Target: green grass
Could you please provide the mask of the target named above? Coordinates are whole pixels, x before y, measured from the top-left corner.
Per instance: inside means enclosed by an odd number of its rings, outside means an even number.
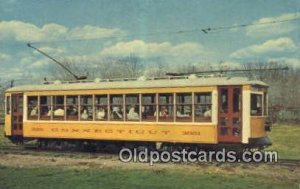
[[[272,146],[271,146],[266,150],[274,150],[278,152],[279,158],[288,159],[300,159],[300,125],[274,125],[272,130],[269,134],[269,136],[272,142]]]
[[[0,146],[8,146],[15,145],[11,143],[10,140],[5,137],[4,136],[4,125],[0,125]]]
[[[200,173],[190,173],[166,171],[138,170],[120,170],[104,168],[106,169],[69,169],[47,168],[11,168],[0,166],[0,188],[19,189],[35,188],[44,189],[66,189],[70,188],[75,189],[110,188],[135,188],[144,189],[163,188],[167,189],[196,188],[298,188],[297,184],[282,180],[268,179],[260,177],[251,177],[245,176],[227,175]]]

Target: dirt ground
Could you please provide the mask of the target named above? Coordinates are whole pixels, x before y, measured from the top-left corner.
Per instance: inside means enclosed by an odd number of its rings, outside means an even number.
[[[192,174],[220,174],[246,176],[262,177],[276,179],[283,179],[298,183],[300,176],[300,167],[293,167],[281,166],[274,164],[241,164],[237,163],[211,164],[204,164],[172,163],[158,163],[151,166],[147,163],[132,163],[134,162],[125,163],[121,162],[116,155],[105,155],[93,156],[86,158],[60,157],[50,156],[45,155],[13,154],[0,153],[0,166],[26,168],[51,167],[57,167],[67,169],[98,169],[107,168],[129,170],[127,169],[136,170],[149,170],[161,172],[162,171],[172,171],[179,172],[183,171]]]

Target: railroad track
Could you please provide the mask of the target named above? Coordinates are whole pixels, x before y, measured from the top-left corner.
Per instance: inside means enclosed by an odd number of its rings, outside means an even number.
[[[300,160],[288,159],[279,159],[279,161],[275,163],[280,165],[283,166],[291,166],[291,167],[293,166],[300,167]]]
[[[114,159],[118,157],[117,154],[105,153],[96,153],[71,150],[73,151],[54,149],[41,149],[35,146],[0,146],[0,154],[6,154],[25,155],[43,155],[53,157],[60,157],[79,158],[85,158],[90,159],[97,158],[101,158],[110,159],[108,158]]]
[[[87,152],[75,150],[70,150],[48,149],[41,149],[35,146],[0,146],[0,154],[6,154],[27,155],[43,155],[53,157],[59,157],[80,158],[92,159],[95,158],[102,158],[116,160],[119,158],[118,153],[93,152]],[[276,162],[265,163],[269,165],[282,166],[292,168],[300,168],[300,160],[286,159],[280,159]],[[219,166],[223,165],[224,163],[214,161],[212,162],[204,162],[198,164],[207,164]],[[261,163],[246,163],[241,162],[237,163],[230,163],[230,165],[235,165],[242,164],[253,165],[263,164],[263,162]]]

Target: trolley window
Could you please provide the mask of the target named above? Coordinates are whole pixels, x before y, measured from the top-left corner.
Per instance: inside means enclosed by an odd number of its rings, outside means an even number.
[[[74,96],[76,95],[72,96],[66,96],[66,119],[69,120],[78,120],[78,113],[79,115],[78,111],[79,107],[77,106],[79,105],[78,102],[78,96]]]
[[[98,120],[102,121],[106,121],[108,117],[107,114],[108,116],[108,99],[107,95],[96,95],[95,98],[95,119]]]
[[[65,111],[64,108],[64,96],[53,96],[53,108],[54,110],[53,115],[53,119],[56,120],[64,120]]]
[[[233,112],[236,113],[241,112],[241,89],[239,88],[234,88],[233,91]]]
[[[9,115],[11,114],[11,98],[12,97],[8,96],[6,98],[6,114]]]
[[[141,107],[142,117],[142,121],[147,121],[156,122],[156,118],[155,114],[156,110],[156,94],[143,94],[142,97],[142,103]]]
[[[211,122],[211,118],[212,110],[211,111],[212,102],[211,93],[195,93],[195,100],[194,98],[195,106],[194,114],[195,116],[195,122]]]
[[[122,111],[124,110],[123,105],[123,95],[111,95],[110,98],[110,104],[111,116],[111,120],[123,120],[123,116],[124,112]]]
[[[139,121],[140,119],[139,96],[140,95],[134,94],[129,94],[131,95],[126,95],[125,101],[126,105],[126,120],[129,121]]]
[[[262,94],[251,94],[251,115],[254,116],[262,116],[263,104],[262,100],[263,96]]]
[[[158,117],[159,115],[159,121],[168,122],[173,122],[174,120],[174,115],[173,98],[173,94],[171,93],[167,93],[169,94],[159,94],[159,112]]]
[[[40,96],[40,119],[43,120],[50,120],[51,118],[51,96]]]
[[[86,95],[84,96],[80,96],[80,120],[93,120],[93,96],[91,95]]]
[[[185,93],[181,94],[176,94],[176,121],[179,122],[191,122],[192,120],[192,94],[190,93]]]
[[[27,102],[27,108],[28,120],[37,120],[38,118],[38,97],[36,96],[28,96],[27,100],[28,104]]]
[[[267,106],[268,108],[268,102],[266,101],[268,101],[267,97],[267,93],[265,92],[263,95],[263,105],[264,103],[263,108],[263,115],[266,115],[264,116],[268,115],[268,111]]]

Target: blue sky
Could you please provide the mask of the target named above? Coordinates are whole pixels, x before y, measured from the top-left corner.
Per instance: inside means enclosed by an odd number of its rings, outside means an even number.
[[[158,58],[165,64],[191,64],[220,63],[234,66],[241,63],[265,61],[275,61],[295,67],[300,67],[300,20],[291,21],[278,24],[262,25],[224,30],[217,30],[204,34],[200,29],[231,26],[250,23],[254,24],[296,18],[300,18],[300,0],[255,0],[251,1],[241,0],[226,0],[222,1],[214,0],[108,0],[18,0],[0,0],[0,80],[38,78],[47,76],[49,68],[56,65],[46,58],[25,46],[29,42],[60,60],[67,58],[85,64],[94,63],[106,57],[123,57],[132,54],[139,56],[146,60],[154,60]],[[193,32],[178,32],[191,30]]]

